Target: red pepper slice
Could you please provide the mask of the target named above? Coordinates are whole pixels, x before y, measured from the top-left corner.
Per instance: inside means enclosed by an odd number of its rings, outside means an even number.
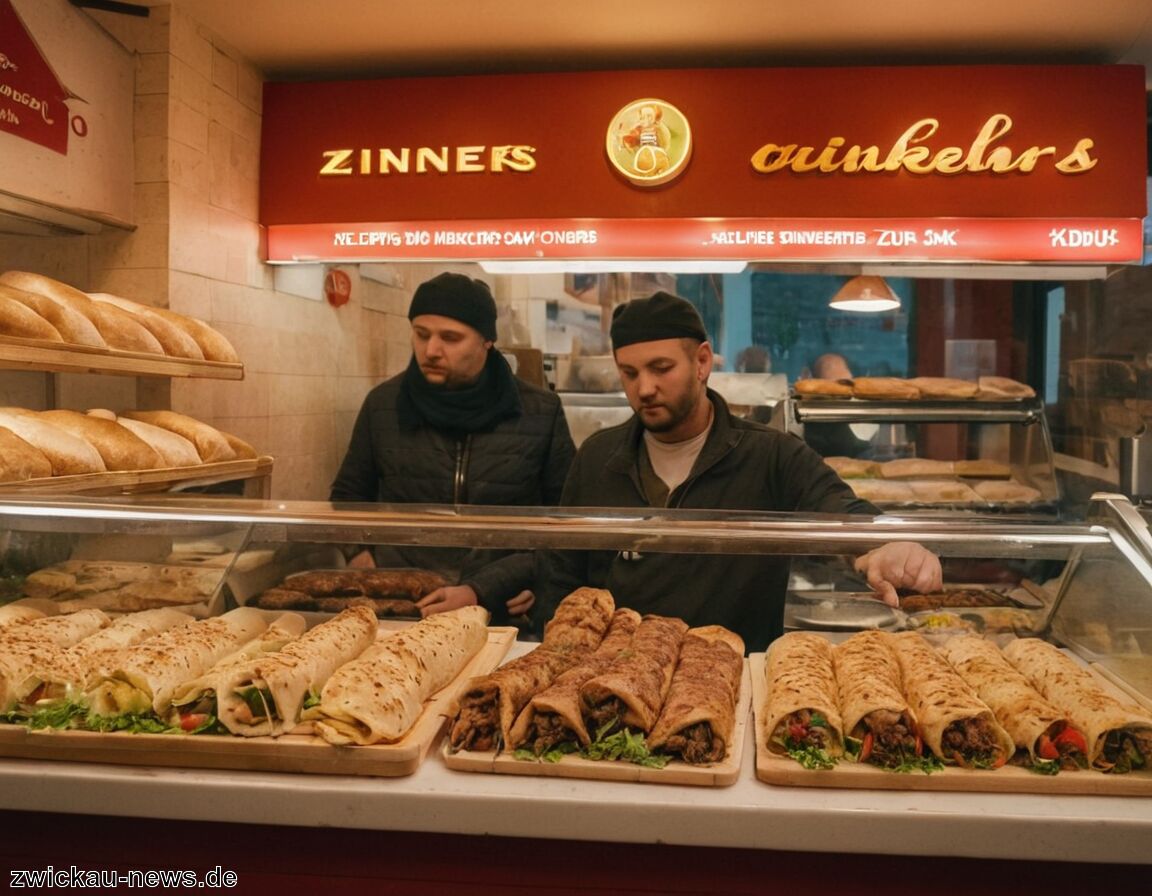
[[[863,735],[861,750],[859,757],[860,762],[866,761],[869,757],[872,751],[874,743],[874,738],[873,733],[869,732]]]

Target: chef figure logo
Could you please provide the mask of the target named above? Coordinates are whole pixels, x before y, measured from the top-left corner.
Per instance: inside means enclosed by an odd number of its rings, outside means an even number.
[[[654,186],[666,183],[679,176],[685,170],[692,151],[691,131],[686,118],[677,108],[662,100],[649,98],[635,101],[624,107],[613,117],[607,132],[607,151],[610,162],[617,171],[636,186]]]

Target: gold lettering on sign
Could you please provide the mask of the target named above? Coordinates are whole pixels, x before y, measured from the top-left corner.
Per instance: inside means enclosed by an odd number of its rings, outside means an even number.
[[[503,145],[495,146],[472,145],[452,147],[445,146],[433,147],[426,146],[389,148],[341,148],[322,151],[323,160],[318,171],[321,176],[378,175],[476,173],[530,172],[536,168],[535,147],[528,145]]]
[[[767,174],[788,170],[797,173],[819,172],[824,173],[896,172],[902,169],[915,174],[934,174],[949,175],[990,171],[996,173],[1033,172],[1045,157],[1058,158],[1058,149],[1053,146],[1030,146],[1017,150],[1003,142],[1013,127],[1012,119],[1003,113],[990,116],[968,147],[946,146],[934,149],[926,144],[939,130],[939,120],[932,118],[924,118],[911,124],[886,150],[878,146],[848,145],[846,137],[832,136],[823,147],[788,144],[765,143],[751,156],[751,164],[755,170]],[[1095,142],[1089,138],[1080,139],[1070,153],[1052,163],[1060,173],[1077,174],[1092,170],[1098,162],[1091,152]]]

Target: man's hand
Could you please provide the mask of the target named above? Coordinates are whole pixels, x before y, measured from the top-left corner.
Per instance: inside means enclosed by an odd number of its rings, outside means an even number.
[[[477,594],[472,587],[464,585],[441,587],[431,592],[415,603],[424,618],[433,614],[478,604]]]
[[[535,600],[535,594],[530,590],[524,590],[506,602],[506,607],[508,612],[511,617],[516,617],[526,614],[534,604]]]
[[[874,589],[885,605],[898,608],[899,604],[896,588],[902,588],[921,593],[941,590],[943,586],[941,565],[937,556],[916,542],[893,542],[871,551],[857,558],[854,565],[856,571],[864,574],[870,587]]]
[[[374,556],[370,550],[365,549],[355,555],[347,561],[347,566],[351,568],[375,568]]]

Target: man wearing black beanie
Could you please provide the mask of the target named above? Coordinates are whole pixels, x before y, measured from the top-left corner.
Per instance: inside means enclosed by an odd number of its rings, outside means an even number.
[[[355,422],[347,453],[330,489],[331,502],[366,502],[527,506],[556,504],[575,450],[559,399],[554,393],[516,378],[502,354],[495,349],[497,308],[487,284],[457,273],[442,273],[417,287],[408,312],[413,353],[406,371],[375,387],[368,395]],[[530,553],[454,548],[376,546],[373,550],[355,550],[349,561],[351,566],[417,566],[442,572],[453,584],[428,594],[416,604],[424,615],[479,603],[488,608],[497,623],[525,614],[534,602],[532,557]]]
[[[610,331],[617,369],[634,416],[629,422],[594,433],[580,446],[564,489],[562,504],[589,507],[663,507],[693,509],[878,514],[877,508],[858,498],[822,459],[795,436],[732,415],[721,395],[706,387],[714,356],[703,323],[692,303],[664,291],[616,308]],[[645,613],[680,617],[693,626],[720,624],[742,636],[748,651],[762,651],[782,632],[784,599],[789,576],[788,558],[777,556],[571,551],[548,553],[537,623],[547,622],[560,598],[580,585],[608,588],[620,605]],[[885,603],[896,605],[896,587],[928,592],[942,588],[939,558],[917,543],[905,542],[886,544],[856,559],[856,566]]]

